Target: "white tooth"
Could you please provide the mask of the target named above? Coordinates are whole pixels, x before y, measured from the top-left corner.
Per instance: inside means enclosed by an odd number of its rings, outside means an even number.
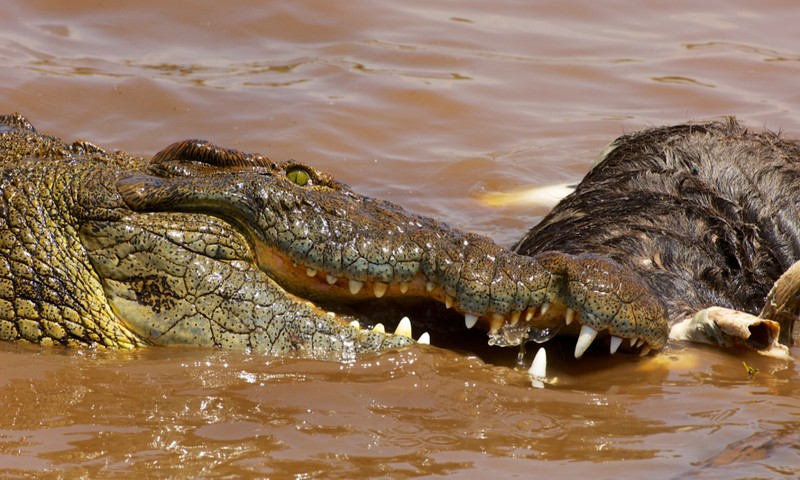
[[[405,282],[401,282],[399,285],[399,289],[402,294],[408,293],[407,292],[409,288],[409,283]]]
[[[476,324],[478,319],[478,316],[470,314],[466,314],[465,317],[465,324],[468,329],[469,329],[473,328]]]
[[[531,366],[528,372],[532,376],[544,379],[546,376],[547,360],[545,348],[540,348],[535,356]]]
[[[360,330],[360,325],[358,321],[356,320],[354,320],[349,323],[350,328],[351,327],[353,327]]]
[[[574,355],[575,358],[580,358],[590,345],[595,338],[598,332],[590,326],[584,325],[581,327],[581,331],[576,344]]]
[[[541,306],[540,311],[540,315],[542,315],[542,316],[548,311],[550,306],[549,302],[544,302]]]
[[[649,354],[651,350],[650,347],[646,346],[643,346],[641,350],[639,356],[641,357],[645,356]]]
[[[332,275],[328,274],[326,277],[327,283],[331,285],[337,283],[338,279],[338,278]]]
[[[430,336],[428,332],[424,332],[419,338],[416,343],[430,345]]]
[[[534,314],[534,312],[532,309],[528,309],[525,316],[525,320],[526,322],[531,320]]]
[[[435,284],[432,282],[428,281],[427,283],[426,281],[426,290],[429,292],[433,291],[435,288]]]
[[[349,289],[351,293],[351,294],[356,295],[354,294],[360,293],[359,292],[363,286],[363,282],[355,280],[349,280]]]
[[[565,318],[565,322],[566,326],[571,324],[573,320],[575,315],[575,311],[569,308],[567,308]]]
[[[410,321],[408,317],[403,317],[396,328],[394,334],[400,336],[404,336],[412,339],[412,330]]]
[[[308,267],[306,272],[308,277],[315,277],[317,273],[317,271],[316,270]]]
[[[385,328],[383,324],[381,323],[377,323],[372,329],[373,332],[385,333]]]
[[[516,311],[512,311],[510,319],[510,323],[512,326],[517,324],[519,322],[520,318],[521,312]]]
[[[327,316],[335,318],[336,317],[336,313],[332,311],[327,311],[326,314]]]
[[[446,296],[445,299],[445,305],[447,309],[449,309],[451,308],[453,303],[453,299],[449,296]]]
[[[631,338],[630,339],[630,346],[632,347],[636,347],[636,346],[638,339],[639,338],[633,337]]]
[[[374,282],[373,287],[374,285],[374,294],[376,298],[380,298],[384,295],[388,288],[388,284],[381,282]]]
[[[645,342],[643,338],[639,338],[636,345],[638,347],[643,346]]]
[[[623,340],[621,337],[611,336],[610,345],[610,353],[613,354],[617,351]]]
[[[494,333],[498,332],[501,327],[502,327],[506,320],[504,316],[499,314],[494,313],[496,314],[492,314],[490,322],[490,332]]]

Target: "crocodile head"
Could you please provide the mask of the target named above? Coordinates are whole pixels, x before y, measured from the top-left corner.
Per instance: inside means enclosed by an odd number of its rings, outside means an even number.
[[[465,233],[429,218],[409,213],[396,205],[362,196],[323,173],[299,162],[274,163],[262,156],[217,147],[204,141],[195,140],[176,143],[155,156],[146,173],[123,174],[115,185],[128,207],[135,212],[179,212],[190,215],[212,215],[228,223],[245,239],[255,263],[284,298],[303,299],[320,309],[318,315],[338,320],[341,327],[369,326],[375,331],[376,319],[389,311],[415,319],[415,313],[434,302],[463,315],[464,328],[479,327],[489,331],[490,344],[517,345],[531,335],[552,336],[564,329],[582,335],[575,354],[579,357],[599,332],[603,332],[614,352],[626,338],[630,347],[642,352],[663,347],[667,330],[662,306],[636,277],[609,260],[589,255],[576,257],[552,251],[534,257],[518,256],[500,247],[486,237]],[[399,331],[408,335],[405,325]]]
[[[508,346],[565,333],[579,337],[574,354],[579,358],[594,340],[606,342],[612,353],[620,349],[644,353],[663,347],[668,331],[664,307],[638,275],[605,258],[590,254],[574,255],[551,251],[528,257],[505,250],[486,237],[466,233],[384,201],[364,197],[315,168],[294,161],[276,163],[261,155],[243,153],[196,140],[175,143],[147,162],[120,153],[110,154],[82,141],[68,146],[53,138],[41,136],[21,117],[3,117],[3,191],[6,198],[2,232],[11,285],[0,288],[0,302],[12,303],[0,325],[0,336],[43,342],[109,345],[176,344],[210,345],[331,358],[353,358],[356,354],[413,344],[407,316],[432,331],[434,345],[438,335],[458,335],[459,329],[436,327],[440,317],[422,314],[431,311],[459,313],[463,329],[481,328],[488,332],[490,344]],[[50,250],[21,277],[12,271],[17,262],[8,245],[24,253],[47,241]],[[30,298],[29,313],[13,305],[19,297]],[[24,276],[46,289],[30,294]],[[398,323],[394,333],[386,332],[380,321]]]

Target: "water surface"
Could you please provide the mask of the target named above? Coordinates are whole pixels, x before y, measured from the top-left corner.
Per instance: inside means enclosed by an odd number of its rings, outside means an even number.
[[[509,245],[546,213],[531,205],[489,206],[480,201],[484,193],[576,181],[587,171],[599,151],[617,135],[646,126],[734,116],[754,129],[769,128],[800,136],[797,29],[800,6],[784,1],[676,1],[657,7],[627,2],[405,1],[194,2],[74,0],[11,0],[0,15],[0,104],[4,112],[21,111],[43,132],[147,156],[182,138],[205,138],[219,144],[314,164],[365,194],[390,200]],[[552,350],[550,371],[559,380],[541,391],[499,357],[488,363],[472,355],[420,347],[345,364],[254,356],[241,353],[185,348],[116,352],[70,351],[4,343],[0,347],[0,474],[7,477],[137,477],[404,478],[449,475],[464,477],[716,478],[791,477],[800,474],[800,386],[797,365],[752,355],[676,346],[657,358],[588,357],[577,362]],[[743,362],[760,370],[751,378]]]

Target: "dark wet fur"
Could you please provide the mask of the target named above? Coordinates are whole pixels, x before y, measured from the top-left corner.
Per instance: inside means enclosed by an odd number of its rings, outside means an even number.
[[[621,137],[606,158],[589,172],[574,192],[560,203],[513,248],[526,256],[552,249],[573,254],[591,252],[609,257],[639,273],[668,308],[670,320],[678,320],[708,306],[717,305],[758,314],[773,283],[800,255],[800,218],[797,207],[800,196],[800,143],[772,133],[752,133],[731,120],[725,123],[677,126],[653,129]]]

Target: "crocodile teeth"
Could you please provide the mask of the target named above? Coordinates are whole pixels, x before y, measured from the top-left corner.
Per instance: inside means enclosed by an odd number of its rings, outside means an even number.
[[[349,289],[351,293],[351,294],[356,295],[354,294],[360,293],[359,292],[363,286],[363,282],[355,280],[349,280]]]
[[[623,340],[621,337],[612,336],[610,342],[610,353],[613,354],[617,351]]]
[[[494,313],[496,314],[492,314],[490,322],[490,332],[497,332],[502,327],[505,322],[505,317],[502,315]]]
[[[388,288],[388,284],[381,282],[374,282],[373,286],[374,288],[374,294],[376,298],[381,298],[386,292]]]
[[[543,379],[546,378],[546,374],[547,362],[546,352],[544,348],[540,348],[534,358],[531,366],[528,372],[531,376]]]
[[[308,277],[314,277],[317,275],[317,271],[315,269],[311,268],[307,268],[306,272]]]
[[[338,282],[338,278],[332,275],[328,274],[327,276],[326,274],[326,280],[329,285],[332,285]]]
[[[384,333],[385,333],[385,328],[383,324],[381,323],[377,323],[372,329],[373,332]]]
[[[396,328],[394,334],[400,336],[404,336],[412,339],[412,330],[410,321],[408,317],[403,317]]]
[[[511,314],[510,323],[512,326],[516,325],[519,321],[520,320],[521,312],[515,311],[514,310]]]
[[[542,315],[542,316],[549,310],[550,304],[549,302],[544,302],[541,306],[540,311],[540,315]]]
[[[473,328],[476,324],[478,319],[478,316],[470,314],[466,314],[465,317],[465,324],[468,329],[469,329]]]
[[[526,322],[531,320],[534,314],[534,312],[532,309],[528,309],[527,313],[526,311],[525,320]]]
[[[419,338],[416,343],[430,345],[430,336],[428,332],[424,332]]]
[[[638,343],[638,338],[634,337],[633,337],[631,338],[630,339],[630,346],[632,347],[636,347],[637,341]]]
[[[407,292],[409,288],[409,283],[405,282],[401,282],[399,285],[399,289],[402,294],[408,293]]]
[[[588,348],[596,337],[598,332],[590,326],[583,325],[575,347],[574,357],[579,359]]]
[[[643,346],[641,350],[639,356],[641,357],[645,356],[649,354],[651,350],[650,347],[646,346]]]
[[[449,295],[445,297],[445,305],[447,309],[450,309],[452,307],[453,301],[452,297],[450,297]]]
[[[435,284],[432,282],[428,281],[427,283],[426,281],[426,289],[428,292],[432,292],[435,288]]]
[[[349,323],[349,326],[360,330],[360,325],[358,321],[356,320],[354,320]]]
[[[535,388],[544,388],[544,381],[546,378],[546,371],[547,363],[546,352],[544,348],[540,348],[536,355],[528,372],[531,377],[531,385]]]
[[[571,324],[573,320],[575,315],[575,311],[569,308],[567,308],[565,316],[565,322],[566,326]]]

